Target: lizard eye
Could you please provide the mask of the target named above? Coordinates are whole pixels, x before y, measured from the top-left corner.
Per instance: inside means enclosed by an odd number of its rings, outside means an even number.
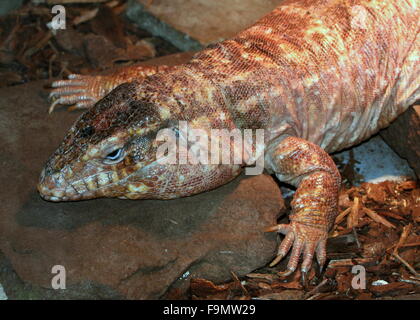
[[[120,162],[124,157],[124,152],[123,148],[118,148],[120,149],[116,149],[107,155],[104,159],[104,163],[109,164],[114,164]]]

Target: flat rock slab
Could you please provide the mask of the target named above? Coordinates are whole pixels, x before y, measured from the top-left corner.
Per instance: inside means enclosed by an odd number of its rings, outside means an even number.
[[[264,233],[263,229],[274,224],[283,207],[281,194],[275,181],[269,176],[242,177],[213,191],[186,198],[166,201],[150,200],[136,201],[112,199],[103,199],[66,203],[53,203],[42,200],[35,189],[41,168],[48,157],[55,149],[79,114],[59,111],[47,116],[47,93],[43,88],[44,82],[35,82],[24,85],[0,89],[0,161],[2,169],[0,173],[0,195],[2,205],[0,209],[0,250],[18,277],[25,282],[37,287],[50,288],[48,298],[110,298],[149,299],[162,297],[169,288],[177,288],[184,293],[192,277],[203,277],[216,282],[231,279],[231,270],[240,276],[266,264],[273,257],[277,244],[276,235]],[[51,280],[54,275],[50,271],[55,264],[64,266],[67,273],[67,290],[51,290]],[[8,297],[13,299],[11,286],[0,269],[0,280]]]
[[[399,155],[407,160],[416,173],[416,174],[420,179],[420,161],[419,163],[420,155],[420,105],[415,105],[411,107],[394,121],[389,127],[381,131],[381,135],[384,139]]]
[[[279,5],[283,0],[164,0],[131,0],[127,10],[127,16],[142,28],[147,30],[156,36],[162,37],[180,49],[186,51],[199,49],[204,46],[230,38],[252,24]]]

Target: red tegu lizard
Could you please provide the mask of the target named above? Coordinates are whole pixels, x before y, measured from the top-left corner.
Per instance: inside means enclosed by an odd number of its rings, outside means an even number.
[[[299,260],[303,256],[301,268],[303,276],[310,268],[315,254],[320,267],[326,262],[326,239],[336,217],[340,175],[329,153],[357,144],[386,126],[420,97],[419,60],[419,0],[286,0],[282,5],[233,38],[213,45],[196,54],[188,63],[174,67],[129,67],[108,76],[71,75],[68,80],[54,81],[52,95],[58,98],[54,104],[75,104],[75,108],[89,108],[75,123],[55,153],[50,157],[41,175],[38,189],[43,198],[52,201],[66,201],[103,197],[168,199],[196,194],[225,184],[239,174],[243,165],[231,164],[160,164],[156,158],[158,143],[155,138],[160,129],[170,128],[179,134],[176,127],[179,120],[187,120],[190,127],[204,129],[264,129],[265,148],[264,155],[265,169],[283,181],[296,186],[289,223],[268,228],[285,235],[272,266],[292,250],[285,276],[296,270]]]

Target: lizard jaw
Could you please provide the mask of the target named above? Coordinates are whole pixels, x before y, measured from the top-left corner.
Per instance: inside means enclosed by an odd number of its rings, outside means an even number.
[[[91,171],[85,175],[83,173],[75,174],[73,170],[69,167],[63,167],[60,171],[52,173],[48,173],[48,166],[42,170],[37,188],[40,195],[43,199],[54,202],[86,200],[105,197],[110,198],[138,199],[147,197],[147,191],[152,188],[141,181],[132,181],[128,182],[127,179],[130,176],[126,170],[119,173],[125,177],[122,177],[111,171]]]

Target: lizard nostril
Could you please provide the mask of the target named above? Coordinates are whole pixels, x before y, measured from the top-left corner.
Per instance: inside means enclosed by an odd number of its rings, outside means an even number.
[[[40,182],[37,186],[38,192],[39,192],[41,196],[47,196],[51,194],[50,191],[43,182]]]
[[[43,169],[40,175],[39,184],[38,182],[37,188],[40,194],[49,196],[52,195],[58,195],[62,193],[63,185],[63,180],[60,175],[61,174],[48,174],[46,170],[44,169]]]
[[[43,195],[50,195],[53,186],[51,177],[45,175],[45,171],[43,170],[41,174],[37,188],[40,194]]]
[[[43,168],[41,172],[39,180],[39,184],[42,184],[44,182],[46,174],[45,172],[45,168]]]

